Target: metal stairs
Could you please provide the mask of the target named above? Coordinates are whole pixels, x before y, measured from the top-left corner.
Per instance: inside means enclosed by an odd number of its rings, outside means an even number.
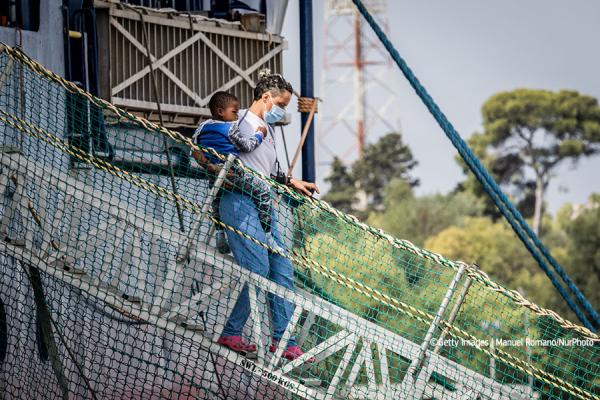
[[[0,195],[3,199],[0,218],[0,256],[15,259],[22,267],[31,266],[83,296],[107,313],[128,320],[127,328],[117,328],[122,335],[117,342],[135,340],[136,335],[153,335],[157,344],[136,352],[139,365],[154,365],[156,376],[172,368],[188,381],[202,375],[202,382],[211,382],[210,392],[229,398],[290,398],[292,394],[308,399],[506,399],[533,398],[520,388],[503,385],[434,352],[426,344],[413,342],[303,290],[291,291],[238,266],[232,257],[221,255],[204,240],[195,241],[186,260],[178,261],[181,245],[188,242],[187,235],[134,206],[131,202],[101,191],[57,167],[42,165],[20,153],[0,153]],[[296,305],[282,343],[294,333],[307,353],[293,362],[281,362],[282,345],[273,356],[268,350],[269,320],[265,297],[267,292],[279,295]],[[251,315],[247,328],[249,338],[258,345],[257,353],[244,357],[215,343],[240,292],[245,285],[249,287]],[[80,363],[85,366],[83,373],[91,374],[103,367],[101,352],[91,344],[79,351]],[[406,360],[411,366],[401,382],[391,382],[388,359],[392,353]],[[314,321],[325,321],[339,328],[315,344],[308,339]],[[319,364],[328,361],[337,365],[330,381],[324,381],[319,373]],[[110,386],[128,385],[116,377],[104,387],[98,382],[94,388],[104,394]],[[52,298],[53,307],[64,311],[73,306]],[[439,384],[433,375],[452,383],[451,387]],[[65,330],[75,328],[76,320],[63,326]],[[97,259],[92,267],[83,261]],[[314,364],[305,363],[311,357],[317,358]],[[202,391],[197,388],[196,398],[202,398]],[[163,384],[174,379],[165,375]],[[102,252],[97,248],[101,245],[109,248]],[[363,380],[357,378],[363,370]]]

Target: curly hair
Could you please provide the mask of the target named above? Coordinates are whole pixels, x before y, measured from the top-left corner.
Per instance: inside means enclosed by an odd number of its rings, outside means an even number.
[[[236,96],[227,92],[220,91],[213,94],[209,101],[208,106],[213,116],[214,117],[218,116],[218,108],[225,108],[231,103],[239,100]]]
[[[274,96],[280,95],[283,91],[287,91],[293,94],[293,89],[292,85],[279,74],[271,74],[269,70],[266,69],[259,72],[259,79],[254,89],[254,100],[260,99],[263,94],[267,92],[271,92]]]

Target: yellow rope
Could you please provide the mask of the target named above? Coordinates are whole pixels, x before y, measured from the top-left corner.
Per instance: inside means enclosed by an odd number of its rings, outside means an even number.
[[[81,95],[93,103],[112,112],[121,119],[132,121],[145,129],[161,133],[180,143],[187,145],[193,150],[208,152],[224,161],[224,156],[211,149],[202,149],[180,133],[160,126],[118,108],[106,101],[92,95],[44,67],[17,49],[4,45],[0,45],[0,52],[4,52],[13,58],[29,66],[32,71],[57,83],[71,93]],[[245,171],[264,180],[281,192],[284,192],[297,200],[303,200],[316,207],[332,214],[343,221],[351,224],[379,239],[386,240],[391,246],[410,252],[423,258],[453,269],[458,270],[464,263],[449,260],[438,254],[419,248],[408,241],[395,238],[381,230],[370,226],[360,221],[356,217],[342,212],[332,207],[326,202],[312,198],[306,198],[296,193],[289,187],[280,185],[258,172],[241,165]],[[518,292],[504,287],[495,282],[483,271],[467,265],[467,273],[471,278],[480,282],[490,289],[508,298],[517,304],[530,310],[539,316],[548,316],[554,319],[562,327],[576,332],[585,337],[595,340],[600,340],[600,336],[592,332],[588,329],[563,318],[555,312],[541,307],[525,298]]]
[[[0,109],[0,114],[11,117],[11,120],[0,115],[0,120],[24,133],[37,138],[70,155],[95,166],[100,169],[108,172],[115,176],[165,199],[171,201],[179,201],[184,203],[185,208],[191,211],[198,211],[198,205],[187,199],[172,193],[157,185],[138,176],[121,169],[99,158],[84,152],[82,150],[63,141],[59,138],[19,118],[6,113]],[[14,122],[13,120],[19,121],[19,123]]]
[[[433,321],[434,316],[389,296],[379,291],[343,275],[329,268],[296,253],[292,257],[270,247],[253,237],[231,226],[211,217],[210,220],[224,228],[229,230],[271,251],[289,259],[293,262],[308,268],[334,281],[386,306],[399,312],[414,318],[427,325]],[[600,399],[596,396],[524,361],[500,349],[493,353],[484,347],[480,346],[478,338],[467,332],[450,324],[443,319],[440,323],[447,327],[452,337],[470,340],[476,348],[490,356],[540,380],[582,399]]]
[[[189,211],[198,212],[201,207],[196,203],[174,194],[155,184],[119,168],[64,142],[60,138],[33,125],[17,117],[0,110],[0,120],[16,129],[39,139],[66,153],[79,159],[90,163],[98,168],[126,181],[140,188],[170,201],[181,201]],[[215,223],[271,251],[289,259],[296,264],[301,265],[388,307],[413,318],[427,325],[434,319],[433,315],[422,311],[353,279],[343,275],[300,254],[289,255],[272,248],[247,234],[216,219],[208,217]],[[499,349],[494,353],[478,345],[478,341],[475,336],[442,320],[442,324],[448,328],[451,336],[471,340],[480,351],[542,381],[582,399],[599,399],[590,393]]]

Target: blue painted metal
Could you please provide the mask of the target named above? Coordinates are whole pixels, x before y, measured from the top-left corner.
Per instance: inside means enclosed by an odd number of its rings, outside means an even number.
[[[300,22],[300,55],[301,95],[307,97],[314,97],[314,77],[313,44],[312,0],[299,0]],[[314,128],[315,124],[313,120],[308,132],[302,151],[302,179],[311,182],[315,182],[316,177],[315,164],[315,149]],[[309,113],[302,113],[301,117],[302,127],[306,124]]]

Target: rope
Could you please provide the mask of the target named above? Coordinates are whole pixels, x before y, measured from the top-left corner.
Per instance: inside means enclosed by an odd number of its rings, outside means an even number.
[[[473,153],[423,86],[388,38],[385,33],[370,14],[361,0],[352,0],[359,11],[367,21],[411,85],[445,133],[498,208],[507,220],[513,229],[564,299],[580,320],[588,329],[595,331],[594,327],[573,301],[556,278],[542,257],[547,259],[577,299],[592,318],[596,325],[600,325],[600,317],[579,289],[549,252],[499,187],[493,178]]]
[[[333,215],[340,220],[365,232],[378,239],[384,240],[394,247],[408,252],[446,267],[458,270],[463,262],[449,260],[438,254],[419,248],[407,240],[397,239],[380,229],[369,226],[352,215],[344,213],[334,208],[326,202],[310,197],[303,196],[286,186],[280,185],[261,173],[245,167],[240,162],[239,166],[246,172],[264,180],[280,192],[285,193],[292,198],[300,201],[304,201],[309,205]],[[39,75],[57,83],[69,92],[86,98],[95,104],[112,112],[121,119],[130,121],[146,129],[159,132],[179,142],[188,146],[193,150],[207,152],[224,160],[224,156],[210,148],[202,149],[189,139],[178,132],[167,129],[116,107],[110,103],[94,96],[54,73],[16,49],[3,45],[0,49],[13,58],[27,65]],[[159,186],[146,181],[139,177],[119,169],[103,160],[90,156],[78,149],[73,149],[58,138],[22,120],[22,122],[37,132],[33,135],[65,152],[88,162],[102,169],[113,168],[107,171],[114,175],[171,201],[180,200],[187,210],[197,211],[192,202]],[[494,281],[483,271],[479,269],[474,269],[468,266],[467,273],[471,278],[481,283],[490,290],[505,296],[516,304],[528,309],[538,316],[553,318],[562,328],[576,332],[581,336],[600,341],[600,337],[589,329],[573,323],[565,319],[552,310],[545,309],[523,297],[518,291],[508,289]],[[31,134],[15,123],[0,116],[0,120],[10,124],[23,132]],[[11,118],[15,117],[0,110],[1,113]]]
[[[155,75],[155,71],[153,67],[152,62],[148,38],[146,26],[142,12],[132,7],[129,7],[139,15],[142,31],[143,41],[146,51],[146,55],[147,65],[150,71],[150,75],[152,83],[154,97],[159,117],[160,125],[164,126],[162,110],[159,96],[158,95],[158,88]],[[169,149],[166,137],[162,136],[164,150],[167,157],[170,179],[173,192],[177,195],[177,190],[173,166],[171,153]],[[183,213],[179,202],[176,202],[176,206],[180,228],[180,232],[185,232]]]
[[[319,99],[317,98],[303,97],[298,97],[298,112],[303,113],[310,113],[314,106],[314,113],[318,113],[318,103]]]
[[[309,259],[305,256],[294,252],[290,255],[269,247],[268,245],[245,233],[212,217],[206,217],[213,222],[265,248],[274,253],[287,258],[294,263],[316,272],[350,289],[427,325],[435,318],[432,314],[425,312],[342,274],[328,267]],[[25,133],[41,139],[59,149],[84,161],[91,163],[100,169],[120,178],[124,179],[142,189],[172,201],[176,201],[178,195],[173,194],[154,184],[119,168],[64,142],[59,138],[1,110],[0,113],[7,116],[11,119],[0,116],[0,120]],[[487,354],[536,378],[581,399],[599,399],[598,397],[559,378],[497,348],[497,353],[493,353],[477,344],[475,347]],[[449,330],[449,334],[454,337],[467,339],[477,343],[477,337],[457,327],[450,324],[446,321],[441,321]],[[197,212],[201,208],[199,204],[190,201],[186,199],[181,199],[186,201],[188,210]],[[470,275],[477,271],[475,267],[468,265],[466,272]]]
[[[287,145],[285,134],[284,130],[283,125],[280,125],[280,131],[284,148],[286,159],[286,163],[289,171],[290,167],[290,160]]]
[[[428,325],[432,322],[435,316],[414,307],[335,271],[308,258],[301,254],[296,253],[290,256],[270,247],[264,243],[245,233],[210,216],[209,220],[267,249],[328,278],[390,308]],[[600,399],[592,394],[528,363],[500,349],[496,349],[496,352],[491,352],[480,344],[475,336],[443,320],[440,322],[450,330],[450,335],[459,339],[467,339],[474,343],[475,347],[488,355],[540,380],[582,399]]]
[[[318,97],[308,102],[304,101],[304,106],[310,103],[310,108],[308,117],[303,128],[301,138],[293,158],[291,163],[288,168],[287,177],[288,181],[290,179],[293,170],[299,158],[300,153],[306,139],[315,113],[316,113],[318,101]],[[299,111],[301,106],[300,97],[298,104]]]

